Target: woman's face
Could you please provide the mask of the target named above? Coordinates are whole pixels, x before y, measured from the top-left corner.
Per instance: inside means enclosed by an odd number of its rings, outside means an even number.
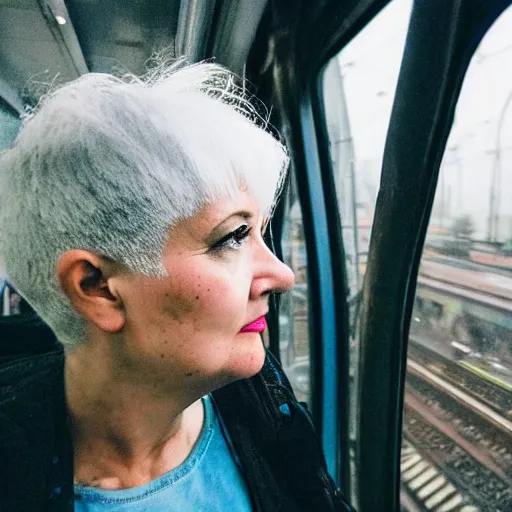
[[[169,240],[163,255],[163,262],[169,277],[158,279],[131,275],[118,284],[125,310],[125,322],[121,354],[128,366],[146,381],[158,382],[164,387],[189,389],[197,387],[198,391],[213,389],[236,379],[251,376],[260,370],[265,356],[258,327],[244,328],[267,313],[269,292],[288,290],[295,283],[292,271],[274,256],[262,239],[262,219],[256,203],[249,195],[241,192],[236,201],[228,200],[210,205],[193,218],[180,223],[171,230]]]

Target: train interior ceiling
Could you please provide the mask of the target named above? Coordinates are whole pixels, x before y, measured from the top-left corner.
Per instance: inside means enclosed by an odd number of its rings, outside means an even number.
[[[24,116],[30,113],[48,87],[91,72],[144,73],[156,52],[168,59],[184,56],[192,63],[210,58],[249,80],[251,90],[271,109],[271,121],[285,137],[292,161],[288,183],[272,221],[272,248],[296,273],[296,286],[272,305],[264,340],[284,366],[299,399],[308,402],[331,474],[357,511],[505,512],[512,510],[512,205],[506,198],[512,193],[512,11],[511,0],[317,0],[0,0],[0,151],[10,148]],[[0,275],[1,316],[30,314],[30,308],[4,275]]]

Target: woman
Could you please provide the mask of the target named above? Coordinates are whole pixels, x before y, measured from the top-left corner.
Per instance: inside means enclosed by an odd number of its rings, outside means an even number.
[[[8,276],[51,330],[39,324],[8,324],[10,343],[30,344],[39,355],[9,360],[0,372],[3,400],[0,410],[2,460],[10,462],[2,493],[2,510],[154,511],[187,510],[347,510],[332,485],[307,414],[295,400],[286,379],[261,344],[270,293],[287,291],[294,283],[293,273],[268,250],[262,237],[288,162],[283,146],[256,123],[257,117],[228,72],[211,63],[154,72],[147,80],[121,79],[109,75],[89,74],[51,93],[24,126],[13,148],[1,159],[1,252]],[[41,348],[54,335],[60,344],[48,350]]]

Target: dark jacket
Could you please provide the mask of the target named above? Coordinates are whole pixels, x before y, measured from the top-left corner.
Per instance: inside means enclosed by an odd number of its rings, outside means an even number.
[[[64,395],[64,358],[62,348],[48,328],[38,319],[0,318],[0,456],[2,471],[0,479],[0,512],[71,512],[73,508],[73,471],[72,448]],[[285,374],[271,354],[267,354],[266,362],[261,372],[252,378],[235,382],[213,393],[214,399],[240,458],[256,510],[266,512],[321,511],[350,511],[328,474],[322,452],[308,413],[295,398]]]

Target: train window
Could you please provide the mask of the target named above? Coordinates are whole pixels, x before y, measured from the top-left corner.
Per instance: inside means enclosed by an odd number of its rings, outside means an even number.
[[[282,295],[281,300],[279,320],[279,333],[281,361],[296,395],[299,400],[307,402],[311,407],[310,398],[309,331],[308,318],[308,291],[307,258],[302,215],[296,187],[295,176],[293,176],[285,198],[285,213],[283,225],[282,245],[284,262],[294,271],[296,279],[295,285],[289,293]]]
[[[327,64],[323,79],[323,94],[332,165],[340,213],[349,291],[351,346],[349,355],[350,387],[349,391],[351,407],[349,432],[352,442],[357,443],[358,377],[359,355],[357,336],[358,306],[363,282],[383,158],[385,141],[403,53],[412,4],[412,0],[395,0],[389,4],[336,56]],[[350,456],[354,465],[355,448]],[[353,475],[357,474],[353,465]]]
[[[11,146],[17,133],[20,124],[19,117],[12,112],[7,106],[3,104],[1,97],[0,98],[0,151],[7,149]]]
[[[385,140],[402,57],[412,0],[395,0],[380,12],[326,67],[323,82],[323,93],[331,156],[342,225],[349,289],[352,297],[361,289],[367,258],[375,205],[379,186]]]
[[[414,510],[457,511],[512,510],[512,253],[512,203],[506,199],[512,192],[512,84],[509,71],[512,61],[512,9],[508,9],[494,24],[476,50],[464,81],[440,171],[434,203],[421,262],[411,323],[405,396],[401,474],[404,508]]]

